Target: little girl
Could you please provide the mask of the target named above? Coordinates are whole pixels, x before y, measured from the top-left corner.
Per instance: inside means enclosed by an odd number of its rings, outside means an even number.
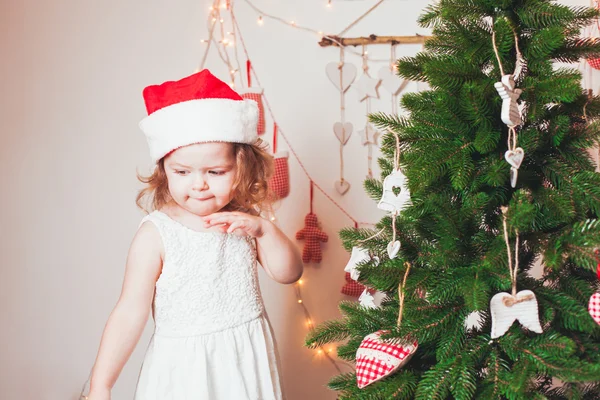
[[[145,356],[135,392],[135,400],[258,400],[283,399],[276,346],[264,308],[257,280],[257,260],[269,277],[280,283],[293,283],[302,275],[303,265],[297,248],[274,224],[260,217],[260,213],[268,203],[267,181],[271,172],[271,157],[263,148],[257,134],[258,108],[256,102],[244,99],[206,70],[180,80],[146,87],[143,94],[149,115],[139,124],[148,142],[155,169],[150,178],[139,178],[148,185],[140,193],[137,200],[139,207],[143,198],[150,198],[153,211],[143,219],[130,247],[121,295],[107,322],[91,377],[89,400],[109,400],[111,389],[141,336],[151,308],[155,324],[155,329]]]

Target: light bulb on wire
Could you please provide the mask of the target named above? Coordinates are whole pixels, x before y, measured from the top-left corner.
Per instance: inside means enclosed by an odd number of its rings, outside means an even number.
[[[261,26],[264,24],[264,21],[262,16],[259,16],[257,22],[258,25]]]

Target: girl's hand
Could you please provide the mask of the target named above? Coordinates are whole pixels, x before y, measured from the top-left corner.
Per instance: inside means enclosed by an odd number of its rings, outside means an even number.
[[[205,223],[208,228],[219,225],[222,225],[222,230],[228,233],[232,233],[239,236],[248,236],[260,238],[264,234],[266,221],[262,217],[254,216],[240,212],[219,212],[203,217]]]

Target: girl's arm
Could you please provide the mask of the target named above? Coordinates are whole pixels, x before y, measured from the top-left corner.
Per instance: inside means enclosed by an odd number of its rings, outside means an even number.
[[[127,259],[125,276],[121,294],[116,305],[108,318],[102,337],[97,357],[92,372],[89,398],[93,399],[96,394],[104,394],[109,393],[138,342],[147,322],[154,294],[155,283],[160,274],[162,266],[162,242],[158,232],[151,222],[145,222],[140,228],[134,238],[130,247]]]
[[[256,238],[258,260],[270,277],[280,283],[289,284],[295,282],[303,275],[303,263],[299,251],[293,242],[273,223],[260,217],[241,212],[218,212],[213,214],[203,217],[206,227],[220,226],[223,232],[252,236]]]
[[[294,283],[302,276],[303,270],[303,263],[298,248],[278,227],[271,222],[261,218],[263,224],[261,236],[256,237],[257,247],[257,254],[258,260],[271,278],[280,283],[287,284]]]

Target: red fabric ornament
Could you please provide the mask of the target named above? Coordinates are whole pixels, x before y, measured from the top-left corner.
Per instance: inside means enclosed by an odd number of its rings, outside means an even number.
[[[328,235],[319,229],[319,223],[316,214],[310,213],[305,216],[305,227],[296,233],[296,239],[305,241],[302,257],[304,263],[314,262],[319,264],[322,260],[321,242],[328,242]]]
[[[402,343],[401,339],[383,340],[379,337],[389,331],[378,331],[365,337],[358,348],[356,355],[356,369],[357,385],[361,389],[392,374],[405,365],[416,351],[418,346],[418,342]]]
[[[260,135],[264,134],[266,131],[265,113],[263,104],[262,99],[263,89],[259,88],[248,88],[240,92],[241,97],[245,99],[254,100],[258,105],[258,113],[257,134]]]
[[[269,186],[271,189],[273,194],[277,200],[282,199],[288,196],[290,191],[289,175],[288,154],[287,152],[280,152],[274,155],[274,173],[272,177],[269,182]]]
[[[342,287],[341,292],[342,294],[353,297],[359,297],[365,289],[365,286],[353,280],[350,273],[346,272],[345,275],[346,284]]]
[[[277,152],[277,138],[278,128],[276,123],[274,124],[273,141],[274,165],[274,173],[268,184],[271,191],[276,200],[282,199],[288,196],[290,191],[289,167],[288,162],[288,151],[283,151]]]
[[[598,325],[600,325],[600,293],[596,293],[591,296],[591,297],[589,301],[588,310],[591,316]]]

